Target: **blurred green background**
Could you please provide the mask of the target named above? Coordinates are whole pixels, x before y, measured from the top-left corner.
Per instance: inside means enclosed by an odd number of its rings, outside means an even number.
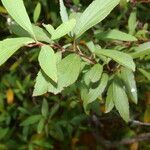
[[[135,139],[139,135],[148,136],[150,133],[150,109],[150,82],[148,79],[150,68],[149,56],[143,59],[136,61],[137,66],[142,69],[135,72],[138,89],[139,101],[138,105],[131,105],[131,116],[133,122],[126,124],[120,117],[115,110],[108,114],[104,114],[104,103],[95,102],[90,106],[92,111],[90,116],[86,115],[83,110],[82,103],[74,86],[69,87],[59,95],[47,94],[41,97],[32,97],[32,93],[34,85],[34,80],[39,68],[37,60],[39,51],[35,48],[30,50],[24,47],[23,51],[17,53],[4,65],[0,68],[0,150],[48,150],[52,149],[59,150],[93,150],[114,149],[124,150],[128,149],[133,150],[146,150],[150,149],[150,137],[140,142],[136,140],[130,143],[130,139]],[[150,3],[138,0],[127,4],[125,0],[122,0],[119,6],[113,10],[109,16],[92,30],[104,31],[110,29],[119,29],[125,32],[129,32],[129,19],[131,24],[137,24],[133,32],[133,33],[138,39],[137,45],[149,41],[150,37]],[[56,27],[61,23],[59,12],[59,0],[24,0],[26,8],[32,22],[34,22],[33,15],[36,7],[39,2],[41,5],[41,12],[36,24],[42,27],[42,23],[49,23]],[[11,29],[12,20],[10,18],[0,2],[0,40],[13,36]],[[65,5],[69,13],[74,12],[83,11],[93,0],[64,0]],[[117,44],[110,41],[99,41],[91,36],[91,31],[88,31],[80,42],[83,43],[89,39],[92,39],[99,42],[101,46],[110,47],[117,46]],[[118,50],[127,45],[131,51],[133,46],[128,43],[122,43],[122,46],[118,46]],[[142,124],[133,120],[138,120],[144,124]],[[120,143],[124,140],[128,143]],[[147,70],[147,74],[143,71],[143,70]],[[59,41],[64,43],[67,41]]]

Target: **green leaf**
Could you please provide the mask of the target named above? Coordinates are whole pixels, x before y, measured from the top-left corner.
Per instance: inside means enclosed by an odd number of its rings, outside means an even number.
[[[113,86],[111,87],[112,89],[112,96],[114,104],[116,108],[120,114],[123,119],[127,122],[129,121],[129,104],[127,96],[124,89],[123,90],[123,86],[120,80],[118,79],[120,78],[115,78],[113,82],[110,86]]]
[[[103,55],[108,57],[119,63],[119,64],[128,68],[134,71],[135,71],[135,65],[131,56],[125,53],[119,51],[106,49],[99,49],[101,50],[96,50],[95,52],[97,56],[99,56]]]
[[[32,27],[31,23],[25,8],[24,5],[23,0],[2,0],[2,2],[4,6],[7,10],[8,12],[15,21],[23,28],[30,33],[33,38],[35,39],[35,37]]]
[[[79,56],[76,54],[71,54],[69,55],[63,59],[58,63],[58,87],[66,87],[74,83],[77,79],[79,75],[80,71],[81,64],[81,60]]]
[[[85,105],[84,107],[86,111],[86,105],[87,107],[86,103],[88,96],[88,91],[89,93],[88,87],[84,84],[82,83],[80,86],[80,92],[81,98],[83,101]]]
[[[72,118],[70,122],[71,122],[71,124],[75,126],[79,126],[82,122],[88,119],[88,116],[87,115],[83,113],[83,114],[76,115],[76,116]]]
[[[76,22],[76,20],[75,19],[71,19],[69,20],[66,22],[65,22],[58,27],[55,31],[56,32],[53,32],[51,39],[54,40],[58,39],[62,37],[72,31],[75,26]]]
[[[134,77],[134,75],[132,71],[126,68],[122,68],[121,71],[121,77],[123,81],[126,88],[127,94],[132,101],[133,101],[136,105],[138,101],[137,94],[137,90],[136,83]]]
[[[16,108],[23,114],[26,114],[30,115],[30,113],[26,108],[18,106],[20,107]]]
[[[90,50],[93,54],[96,48],[93,42],[94,41],[90,41],[87,43],[86,44],[89,50]]]
[[[48,103],[46,99],[44,99],[42,105],[42,109],[41,110],[43,117],[47,117],[49,112],[49,108]]]
[[[47,81],[45,77],[42,72],[43,71],[39,71],[38,76],[37,74],[36,82],[34,87],[33,96],[39,96],[44,94],[47,93],[49,84],[48,79]]]
[[[51,124],[51,130],[50,128],[49,133],[51,136],[59,141],[63,141],[64,139],[64,134],[62,129],[60,125],[59,124],[56,124],[52,126]]]
[[[150,72],[147,71],[141,68],[139,68],[139,70],[150,82]]]
[[[82,13],[78,12],[73,12],[69,15],[69,19],[74,19],[78,20]]]
[[[104,91],[107,85],[108,79],[108,75],[104,73],[103,74],[101,80],[97,83],[96,83],[95,87],[91,87],[89,90],[89,91],[85,88],[83,87],[81,91],[81,98],[82,98],[85,111],[86,111],[88,104],[92,103],[94,101],[100,96],[101,96],[101,95]]]
[[[59,0],[60,6],[60,13],[62,22],[64,22],[68,21],[68,14],[65,6],[63,0]]]
[[[51,41],[51,39],[49,37],[47,32],[43,29],[38,26],[34,25],[32,25],[33,29],[33,30],[35,34],[36,39],[39,41],[50,43]]]
[[[99,81],[99,80],[101,77],[103,69],[102,65],[98,64],[95,64],[90,70],[88,73],[89,79],[92,81],[90,82],[95,82]]]
[[[49,118],[51,119],[56,113],[59,109],[60,105],[59,104],[55,104],[50,110],[50,113]]]
[[[0,140],[5,139],[3,138],[7,138],[6,137],[7,132],[8,134],[9,128],[4,128],[0,127]]]
[[[34,42],[34,40],[30,38],[23,37],[21,38],[14,38],[6,39],[2,41],[0,41],[0,65],[1,65],[7,61],[18,49],[29,44]]]
[[[137,41],[137,39],[133,36],[129,34],[123,32],[115,29],[108,31],[97,34],[94,36],[98,39],[104,40],[108,39],[109,40],[113,40],[128,41]]]
[[[53,50],[50,46],[48,46],[44,45],[46,46],[42,46],[39,56],[39,63],[42,69],[48,77],[50,77],[53,81],[57,82],[57,69],[56,62],[56,58],[55,54]]]
[[[113,86],[110,86],[108,89],[107,94],[105,106],[105,113],[109,113],[114,107],[113,96]]]
[[[80,4],[80,0],[72,0],[75,5],[79,5]]]
[[[45,25],[47,24],[42,24],[49,33],[51,35],[53,35],[55,31],[55,30],[52,25],[49,24]]]
[[[38,26],[34,25],[32,25],[33,30],[36,38],[38,41],[41,41],[49,43],[51,42],[51,40],[48,36],[48,33],[43,29]],[[18,36],[21,37],[30,37],[30,34],[25,30],[17,24],[11,24],[9,28],[10,28],[11,32],[12,32]]]
[[[33,16],[34,23],[36,23],[38,21],[41,11],[41,4],[38,2],[35,8]]]
[[[35,147],[43,147],[45,149],[50,149],[50,150],[54,148],[51,141],[49,141],[44,138],[39,138],[38,139],[38,135],[35,137],[37,137],[37,138],[36,138],[32,140],[32,144],[33,148],[31,149],[27,149],[30,150],[34,150]]]
[[[56,60],[57,65],[62,59],[62,52],[58,51],[60,52],[56,52],[55,54]]]
[[[33,96],[39,96],[44,94],[48,92],[50,92],[56,94],[60,92],[61,92],[62,88],[57,87],[57,84],[50,79],[43,71],[39,71],[38,76],[37,74],[36,82],[34,87]]]
[[[128,20],[128,24],[129,34],[134,35],[135,34],[135,30],[137,26],[137,24],[138,24],[136,20],[137,20],[136,16],[136,12],[134,11],[132,12],[131,13]]]
[[[7,13],[7,11],[4,7],[0,6],[0,13]]]
[[[136,58],[137,58],[147,55],[149,55],[150,53],[150,42],[145,42],[147,43],[144,43],[140,45],[136,48],[135,47],[135,52],[130,55],[135,59]]]
[[[98,86],[95,88],[91,88],[89,89],[88,98],[87,102],[88,104],[93,102],[95,100],[100,96],[101,96],[101,95],[105,89],[107,85],[108,79],[108,75],[105,73],[103,73],[102,77],[99,83],[98,82]]]
[[[45,119],[43,118],[42,117],[38,124],[37,129],[37,133],[40,134],[41,134],[44,128],[45,124]]]
[[[63,90],[63,87],[60,86],[52,81],[49,81],[48,92],[55,94],[55,95],[59,93]]]
[[[20,125],[21,126],[28,126],[36,123],[41,119],[41,115],[33,115],[29,117],[23,121]]]
[[[118,6],[118,4],[120,0],[94,0],[87,8],[83,13],[79,19],[78,18],[77,23],[75,27],[74,32],[76,36],[77,39],[80,36],[86,31],[103,20],[112,10],[117,4]]]

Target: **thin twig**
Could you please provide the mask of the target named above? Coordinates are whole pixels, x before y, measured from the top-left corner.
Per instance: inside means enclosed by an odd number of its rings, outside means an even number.
[[[108,147],[114,148],[119,146],[120,145],[127,145],[137,142],[150,140],[150,133],[145,133],[141,134],[133,138],[127,138],[122,140],[118,142],[115,142],[109,145]]]
[[[82,52],[79,47],[80,46],[77,46],[78,54],[82,57],[86,59],[92,63],[92,64],[96,64],[97,62],[90,57],[89,57],[82,53]]]
[[[66,49],[61,46],[60,45],[55,43],[56,44],[52,44],[51,47],[55,49],[59,49],[62,53],[66,51]]]
[[[83,54],[79,53],[78,53],[80,56],[86,59],[92,64],[96,64],[96,61]]]
[[[39,42],[34,42],[36,43],[31,43],[25,46],[30,48],[35,47],[40,47],[44,45],[43,43]]]
[[[150,123],[144,123],[137,120],[132,120],[131,123],[135,125],[148,126],[150,126]]]
[[[69,50],[65,49],[61,46],[58,44],[54,44],[50,46],[53,48],[58,49],[63,53],[66,51],[76,52],[77,54],[86,59],[93,64],[96,64],[96,61],[82,53],[78,46],[76,47],[78,51],[78,52],[74,50],[75,47],[73,49],[73,50]],[[44,44],[40,42],[35,42],[37,43],[32,43],[25,46],[30,48],[34,47],[40,47],[44,45]]]
[[[130,0],[132,4],[133,3],[139,3],[137,2],[142,3],[150,3],[150,0],[138,0],[140,1],[134,0]]]

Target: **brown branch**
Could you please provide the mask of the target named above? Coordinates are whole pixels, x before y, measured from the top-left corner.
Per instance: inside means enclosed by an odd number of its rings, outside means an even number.
[[[94,134],[94,136],[98,141],[100,143],[106,148],[109,149],[113,149],[111,148],[116,149],[120,146],[123,145],[128,145],[132,144],[136,142],[149,141],[150,139],[150,133],[142,133],[144,134],[140,134],[132,138],[126,138],[120,141],[112,142],[105,139],[101,136],[97,136],[97,134]]]
[[[34,42],[36,43],[31,43],[25,46],[30,48],[35,47],[40,47],[44,45],[43,43],[39,42]]]
[[[90,57],[89,57],[82,53],[82,52],[79,47],[78,45],[77,47],[78,53],[76,54],[78,54],[82,57],[86,59],[93,64],[94,64],[98,63],[93,59]]]
[[[142,1],[138,1],[141,3],[150,3],[150,0],[140,0]]]
[[[75,48],[79,51],[75,51],[74,49],[72,50],[66,49],[61,46],[60,45],[55,43],[55,44],[50,45],[51,47],[55,49],[59,49],[62,53],[66,52],[66,51],[75,53],[88,60],[90,63],[95,64],[96,64],[96,61],[90,57],[87,56],[81,52],[78,46],[77,47],[73,47]],[[36,43],[32,43],[25,46],[30,48],[34,47],[40,47],[46,44],[39,42],[34,42]]]
[[[96,64],[97,62],[89,57],[85,55],[82,53],[78,53],[80,56],[86,59],[90,62],[92,63],[90,64]]]
[[[60,45],[55,43],[56,44],[52,44],[51,47],[55,49],[59,49],[62,53],[66,51],[65,48],[61,47]]]
[[[56,49],[58,49],[63,53],[67,51],[70,52],[75,53],[89,61],[91,64],[96,64],[96,61],[82,53],[78,46],[76,46],[76,48],[73,46],[73,50],[67,49],[65,49],[58,44],[54,44],[50,46]],[[74,50],[77,49],[79,51],[76,51]],[[75,48],[75,49],[74,49],[74,48]]]
[[[130,122],[134,125],[149,126],[150,126],[150,123],[144,123],[137,120],[133,120]]]
[[[144,133],[142,134],[141,134],[133,138],[128,138],[124,139],[119,142],[116,142],[110,145],[110,147],[114,148],[112,147],[118,147],[118,145],[127,145],[137,142],[150,140],[150,133]]]
[[[131,3],[135,3],[134,4],[139,2],[140,3],[150,3],[150,0],[142,0],[136,1],[138,0],[130,0]]]

